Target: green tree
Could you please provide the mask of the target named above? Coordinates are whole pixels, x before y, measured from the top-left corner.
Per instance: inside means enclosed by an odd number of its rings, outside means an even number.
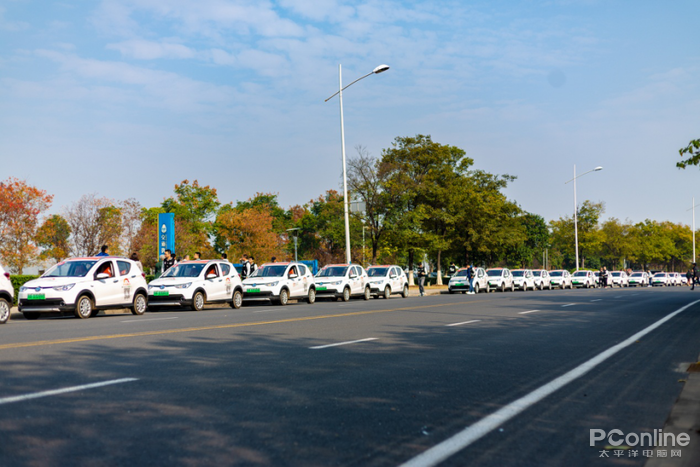
[[[45,220],[36,232],[35,239],[36,244],[43,248],[39,257],[43,260],[51,258],[57,262],[68,257],[70,253],[70,245],[69,240],[71,233],[71,229],[66,219],[59,215],[55,214]]]
[[[694,165],[700,165],[700,139],[691,140],[688,146],[679,150],[680,157],[687,157],[687,159],[677,163],[676,166],[680,168],[684,169],[689,166]]]

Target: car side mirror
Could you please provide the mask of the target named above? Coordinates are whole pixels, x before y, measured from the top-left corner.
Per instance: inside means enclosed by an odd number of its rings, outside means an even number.
[[[215,273],[211,273],[206,276],[207,279],[212,279],[217,277]]]
[[[299,276],[295,273],[290,273],[288,277],[291,279],[297,278]]]
[[[96,280],[101,280],[108,279],[110,276],[106,273],[99,273],[95,276]]]

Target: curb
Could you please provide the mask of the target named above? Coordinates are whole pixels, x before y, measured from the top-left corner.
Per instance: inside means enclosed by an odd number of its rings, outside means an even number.
[[[686,447],[667,447],[654,449],[654,457],[645,462],[645,467],[696,467],[700,465],[700,370],[688,373],[685,384],[678,399],[674,405],[663,428],[663,432],[677,435],[681,433],[688,433],[691,439]],[[681,451],[681,457],[670,457],[672,449]],[[658,457],[659,451],[667,451],[667,457]]]

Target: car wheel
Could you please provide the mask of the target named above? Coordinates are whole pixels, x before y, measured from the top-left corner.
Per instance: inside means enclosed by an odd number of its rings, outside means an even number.
[[[316,300],[316,293],[314,288],[310,287],[309,290],[308,294],[307,301],[309,304],[314,304]]]
[[[140,316],[146,312],[147,308],[147,297],[143,294],[137,294],[134,299],[133,304],[131,310],[132,314]]]
[[[505,292],[505,284],[506,283],[502,282],[500,288],[500,290],[502,293]]]
[[[479,289],[479,285],[477,282],[476,285],[475,283],[473,287],[474,289],[474,293],[477,294],[478,294],[480,290]]]
[[[230,304],[232,308],[237,309],[241,308],[241,307],[243,303],[243,296],[241,291],[236,289],[233,293],[232,297],[231,304]]]
[[[404,298],[408,298],[409,294],[409,290],[408,285],[404,285],[402,292],[402,297]]]
[[[23,312],[23,315],[25,319],[30,320],[35,320],[39,318],[40,317],[40,313],[38,312]]]
[[[515,283],[511,283],[511,286],[510,291],[513,292],[514,292],[515,289],[514,284]]]
[[[364,294],[363,298],[366,300],[370,300],[371,298],[371,294],[370,287],[365,287]]]
[[[4,324],[5,323],[9,320],[11,309],[7,300],[0,298],[0,324]]]
[[[200,311],[203,309],[205,301],[204,294],[200,291],[196,292],[193,298],[193,302],[191,307],[193,311]]]
[[[454,294],[455,292],[453,290],[449,289],[448,290],[449,294]]]
[[[277,303],[278,305],[285,306],[288,304],[289,296],[287,289],[283,288],[280,292],[279,299]]]
[[[487,294],[491,292],[491,289],[490,284],[487,283],[486,288],[486,292]]]
[[[343,291],[342,298],[342,299],[344,302],[348,302],[349,301],[351,296],[349,287],[345,287]]]
[[[389,286],[386,286],[384,290],[384,294],[383,295],[384,299],[389,299],[391,295],[391,290]]]
[[[86,319],[92,316],[93,308],[93,303],[89,296],[83,294],[78,300],[74,313],[77,318],[82,319]]]

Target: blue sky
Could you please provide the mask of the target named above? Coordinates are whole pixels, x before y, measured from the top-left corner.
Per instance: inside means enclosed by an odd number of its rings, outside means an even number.
[[[579,174],[601,164],[605,169],[578,179],[578,198],[606,202],[606,216],[640,221],[646,218],[690,223],[691,197],[700,198],[699,169],[676,170],[677,150],[700,135],[700,41],[697,30],[700,2],[561,0],[523,1],[402,1],[282,0],[278,1],[176,0],[31,1],[2,0],[0,12],[0,179],[16,176],[55,195],[54,213],[90,192],[118,200],[134,197],[146,206],[158,205],[183,178],[217,187],[221,202],[244,200],[259,192],[277,192],[282,206],[302,204],[332,188],[339,189],[341,177],[338,98],[323,102],[338,89],[338,64],[342,64],[345,84],[386,62],[392,69],[361,81],[344,92],[347,156],[355,156],[358,144],[377,157],[399,136],[430,134],[435,141],[463,148],[479,169],[518,176],[506,193],[526,210],[554,220],[573,211],[572,172],[576,163]]]

